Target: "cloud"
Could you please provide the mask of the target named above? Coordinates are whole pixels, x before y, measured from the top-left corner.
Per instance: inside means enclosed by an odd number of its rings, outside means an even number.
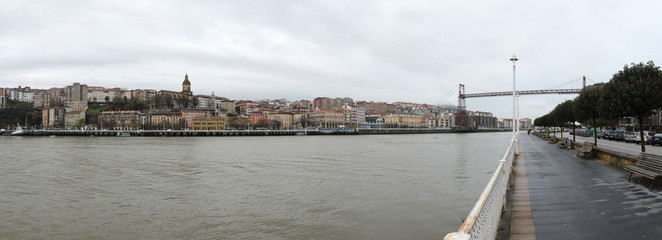
[[[625,64],[658,59],[662,50],[656,46],[662,34],[654,30],[661,17],[654,9],[661,9],[658,2],[584,1],[531,2],[527,1],[489,1],[473,2],[439,1],[85,1],[30,2],[21,1],[0,1],[0,82],[7,87],[29,85],[34,88],[63,87],[75,81],[97,86],[179,90],[185,72],[190,74],[193,92],[200,94],[212,93],[235,99],[257,99],[266,98],[311,99],[318,96],[347,96],[358,100],[399,101],[434,103],[463,83],[468,91],[506,91],[512,89],[512,65],[508,60],[514,52],[520,59],[517,66],[518,89],[543,89],[571,81],[565,88],[578,88],[581,83],[573,81],[584,75],[595,81],[606,81]],[[534,118],[550,111],[568,96],[543,95],[522,97],[521,115]],[[511,116],[512,106],[506,98],[467,100],[469,109],[492,112],[501,117]],[[456,101],[454,95],[443,100],[453,105]]]

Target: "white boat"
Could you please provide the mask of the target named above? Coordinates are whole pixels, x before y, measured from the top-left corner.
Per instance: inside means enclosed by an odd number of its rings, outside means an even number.
[[[131,135],[131,133],[129,132],[119,132],[118,131],[117,136],[122,137],[130,137]]]
[[[25,135],[26,133],[22,128],[21,126],[17,124],[17,128],[10,134],[14,136]]]

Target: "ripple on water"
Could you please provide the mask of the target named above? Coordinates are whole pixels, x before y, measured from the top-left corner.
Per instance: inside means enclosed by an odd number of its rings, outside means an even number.
[[[437,134],[405,135],[220,138],[114,138],[110,137],[22,138],[0,138],[0,155],[10,157],[0,159],[0,206],[3,222],[0,235],[11,239],[41,238],[84,239],[330,239],[403,239],[438,239],[448,232],[456,230],[474,203],[508,145],[509,133]],[[482,151],[466,151],[468,143]],[[657,203],[657,198],[647,199]]]

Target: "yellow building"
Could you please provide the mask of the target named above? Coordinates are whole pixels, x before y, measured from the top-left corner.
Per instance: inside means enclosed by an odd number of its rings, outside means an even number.
[[[193,130],[197,130],[214,131],[226,130],[228,119],[227,117],[207,117],[203,118],[196,118],[192,120],[193,128]]]
[[[168,112],[170,113],[162,114],[158,114],[152,115],[150,118],[151,126],[159,129],[163,129],[170,128],[179,129],[186,125],[182,117],[182,114],[178,112]]]
[[[294,114],[292,113],[272,113],[271,115],[270,113],[268,119],[273,120],[279,121],[281,124],[281,129],[291,129],[294,124]]]
[[[389,125],[405,126],[414,127],[422,127],[426,126],[425,124],[425,120],[422,115],[413,114],[399,113],[397,114],[388,114],[384,116],[384,124]]]

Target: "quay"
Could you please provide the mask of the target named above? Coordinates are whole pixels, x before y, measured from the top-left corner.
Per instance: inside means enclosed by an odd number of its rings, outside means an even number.
[[[514,175],[514,193],[512,208],[510,239],[586,239],[662,239],[662,227],[659,223],[662,218],[662,196],[659,188],[649,191],[646,184],[638,184],[639,177],[628,183],[629,173],[609,164],[591,159],[578,158],[575,151],[559,148],[555,145],[529,135],[523,135],[521,143],[523,153],[515,160]]]
[[[611,239],[662,239],[662,227],[659,223],[662,218],[662,187],[648,189],[651,180],[637,176],[628,181],[629,173],[623,170],[622,166],[636,162],[636,157],[629,153],[597,148],[593,157],[585,158],[577,156],[577,150],[566,148],[561,148],[542,139],[526,134],[520,136],[518,153],[513,156],[512,173],[498,168],[476,205],[458,231],[447,235],[444,239],[509,239],[513,240],[528,239],[549,240],[564,239],[600,240]],[[508,169],[507,164],[512,146],[501,161],[506,163],[504,169]],[[509,186],[508,194],[499,188]],[[509,179],[509,183],[505,185],[503,178]],[[500,201],[505,195],[506,201]]]
[[[161,136],[172,137],[225,136],[289,136],[312,135],[348,135],[371,134],[414,134],[437,133],[453,133],[476,132],[497,132],[510,131],[510,129],[491,129],[493,128],[467,130],[457,129],[441,128],[437,129],[433,128],[376,128],[372,129],[306,129],[284,130],[221,130],[217,131],[201,130],[26,130],[24,135],[33,136],[128,136],[157,137]]]

